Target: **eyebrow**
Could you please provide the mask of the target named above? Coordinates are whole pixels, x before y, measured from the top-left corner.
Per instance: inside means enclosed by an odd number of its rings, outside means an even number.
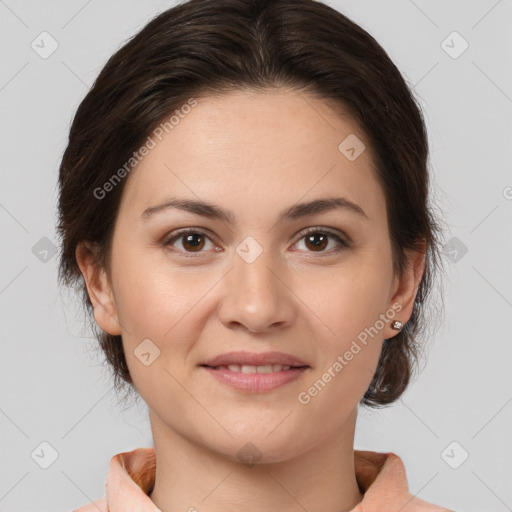
[[[141,214],[141,219],[146,220],[156,214],[161,213],[169,209],[177,209],[208,218],[221,221],[232,226],[235,222],[235,216],[233,212],[220,207],[214,204],[199,200],[171,198],[166,200],[162,203],[148,208]],[[354,202],[342,197],[328,198],[318,199],[308,202],[295,204],[281,212],[279,216],[279,220],[293,221],[303,217],[339,209],[356,214],[363,218],[368,219],[368,217],[362,208]]]

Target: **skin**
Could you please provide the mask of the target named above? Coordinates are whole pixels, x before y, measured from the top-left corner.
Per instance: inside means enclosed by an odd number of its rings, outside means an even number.
[[[393,275],[385,196],[376,178],[369,142],[349,117],[336,114],[327,102],[308,94],[284,90],[238,91],[216,97],[197,98],[198,104],[130,173],[123,194],[113,236],[110,275],[94,265],[89,248],[82,243],[75,253],[91,298],[97,323],[108,333],[122,336],[127,361],[136,389],[148,406],[157,459],[156,483],[150,499],[163,510],[227,511],[267,512],[271,510],[348,511],[363,499],[354,473],[353,446],[358,404],[372,380],[384,340],[396,336],[392,320],[408,321],[424,267],[423,254],[408,252],[410,265],[401,277]],[[295,355],[311,366],[300,378],[268,393],[247,393],[225,386],[199,366],[205,359],[233,350],[263,352],[276,350]],[[395,304],[402,308],[307,405],[299,403],[297,394],[310,388],[362,332]],[[235,224],[169,208],[144,220],[140,216],[145,209],[159,204],[171,197],[201,199],[233,211]],[[279,212],[295,203],[342,196],[361,206],[368,218],[338,209],[288,221],[279,221]],[[355,161],[349,161],[337,147],[351,133],[366,144],[366,149]],[[332,236],[318,249],[301,231],[314,228],[330,230],[351,244],[345,248]],[[161,352],[149,366],[143,365],[133,351],[148,337]],[[264,250],[251,264],[240,257],[235,250],[250,235]],[[162,242],[186,226],[209,231],[187,244],[186,234],[166,247]],[[262,458],[254,465],[243,464],[236,453],[249,442],[256,446]]]

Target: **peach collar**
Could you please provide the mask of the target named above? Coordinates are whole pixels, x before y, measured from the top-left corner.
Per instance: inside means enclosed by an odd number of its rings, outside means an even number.
[[[356,479],[364,498],[351,512],[371,512],[385,506],[386,510],[401,510],[401,512],[413,512],[422,510],[453,512],[414,497],[409,491],[405,469],[401,458],[393,453],[382,453],[371,451],[354,450],[354,456]],[[106,496],[74,511],[75,512],[142,512],[162,512],[149,497],[154,485],[156,469],[156,456],[154,448],[139,448],[132,451],[120,453],[112,457],[106,481]]]

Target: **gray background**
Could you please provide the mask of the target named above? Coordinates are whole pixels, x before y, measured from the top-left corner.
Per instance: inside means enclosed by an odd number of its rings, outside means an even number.
[[[373,35],[387,51],[413,87],[425,113],[431,145],[431,164],[439,202],[448,224],[446,260],[449,276],[444,293],[445,316],[431,342],[428,365],[399,402],[381,411],[360,410],[355,448],[397,452],[405,463],[411,492],[423,499],[465,512],[512,510],[511,382],[512,254],[512,141],[512,1],[378,0],[329,1]],[[0,1],[0,44],[1,172],[0,205],[1,238],[0,297],[1,316],[0,401],[0,511],[69,511],[103,495],[106,474],[112,454],[153,444],[143,405],[123,411],[117,406],[108,376],[94,350],[94,341],[85,328],[81,311],[67,291],[57,289],[56,257],[43,251],[55,243],[57,165],[65,147],[71,116],[109,56],[156,14],[175,4],[169,1]],[[45,441],[55,448],[59,458],[47,469],[42,469],[30,455]],[[45,30],[59,43],[56,51],[44,60],[30,45]],[[460,56],[452,56],[462,48],[460,39],[445,39],[456,30],[470,45]],[[465,449],[469,458],[455,470],[449,464],[459,464]]]

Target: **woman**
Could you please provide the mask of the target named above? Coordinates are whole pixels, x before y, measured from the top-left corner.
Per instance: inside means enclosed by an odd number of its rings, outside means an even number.
[[[215,511],[235,508],[247,511],[291,510],[384,511],[448,510],[411,495],[402,461],[397,454],[353,450],[358,404],[374,408],[395,402],[408,386],[420,348],[418,337],[424,329],[424,308],[439,261],[439,227],[428,204],[428,144],[422,114],[396,66],[370,34],[324,3],[307,0],[190,0],[160,14],[110,58],[76,113],[60,168],[59,231],[62,241],[60,276],[62,283],[78,285],[97,325],[99,342],[112,369],[116,388],[141,397],[148,406],[154,446],[117,454],[110,461],[105,497],[76,510],[164,510]]]

